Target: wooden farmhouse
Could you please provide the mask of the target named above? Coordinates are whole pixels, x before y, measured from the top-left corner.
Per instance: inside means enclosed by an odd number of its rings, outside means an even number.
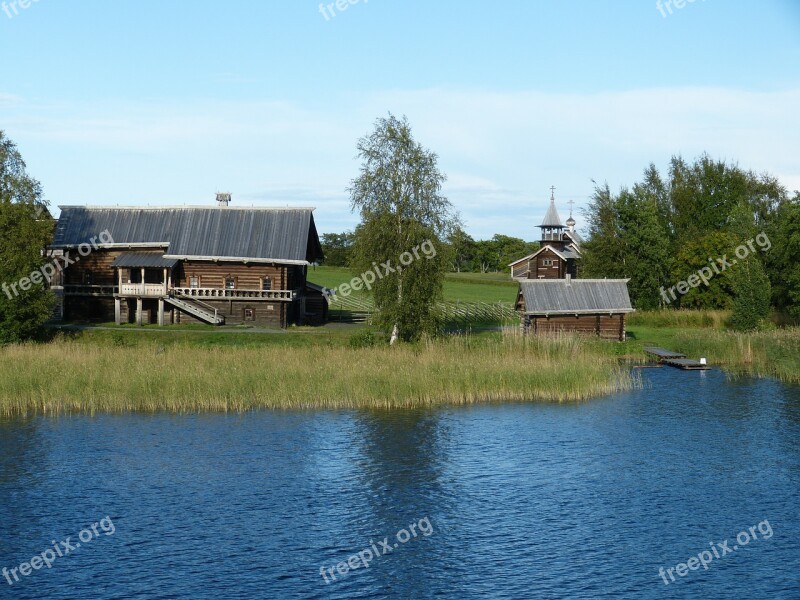
[[[230,194],[220,194],[216,207],[126,208],[63,206],[58,220],[54,240],[47,252],[57,261],[59,256],[66,266],[51,285],[59,301],[57,316],[67,321],[106,321],[160,325],[173,323],[246,324],[286,327],[293,324],[316,324],[324,322],[328,313],[324,289],[307,281],[308,266],[324,258],[311,209],[230,208]],[[77,252],[94,238],[94,249],[85,256]]]
[[[519,287],[516,308],[521,317],[523,332],[537,334],[552,334],[560,332],[572,332],[596,335],[603,338],[625,341],[625,316],[633,311],[627,288],[628,280],[578,279],[578,263],[581,257],[581,237],[575,230],[576,221],[570,215],[566,225],[562,224],[556,208],[553,194],[550,205],[541,225],[540,248],[535,252],[510,264],[512,278],[519,282]]]

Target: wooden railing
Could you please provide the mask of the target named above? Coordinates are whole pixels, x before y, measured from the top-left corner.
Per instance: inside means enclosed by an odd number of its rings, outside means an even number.
[[[192,298],[236,299],[274,300],[285,301],[291,301],[294,297],[294,292],[290,290],[259,290],[237,289],[205,288],[173,288],[173,292],[177,295]]]
[[[122,284],[119,288],[119,294],[123,296],[161,297],[167,294],[167,286],[163,283],[159,284],[133,283],[128,284]]]
[[[244,299],[282,301],[292,301],[296,293],[291,290],[263,290],[204,288],[172,288],[168,290],[166,284],[122,284],[121,286],[109,285],[63,285],[64,295],[105,296],[155,297],[154,298],[165,296],[169,293],[173,293],[177,296],[192,299]]]
[[[72,285],[68,284],[63,286],[64,295],[103,296],[113,296],[118,293],[118,287],[113,285]]]

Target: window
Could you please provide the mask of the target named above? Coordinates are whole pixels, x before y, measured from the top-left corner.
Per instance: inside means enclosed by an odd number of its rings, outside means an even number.
[[[84,275],[83,279],[84,281],[84,285],[90,286],[93,285],[93,275],[92,271],[88,270],[83,273],[85,274]]]
[[[262,288],[264,291],[268,291],[272,289],[271,280],[271,279],[268,275],[263,278]]]
[[[543,266],[549,267],[547,266],[553,266],[553,259],[552,259],[547,258],[543,259]]]
[[[200,287],[200,281],[199,276],[193,275],[189,277],[189,287],[193,289],[196,289]]]
[[[224,286],[225,285],[225,290],[234,290],[236,287],[236,282],[234,277],[229,276],[225,278]]]
[[[250,307],[245,307],[243,310],[243,320],[246,322],[251,321],[249,322],[255,321],[255,312],[254,308]]]

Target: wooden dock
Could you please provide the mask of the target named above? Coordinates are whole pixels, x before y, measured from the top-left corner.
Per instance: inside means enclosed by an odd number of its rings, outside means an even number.
[[[687,358],[684,354],[673,352],[666,349],[655,347],[645,347],[644,352],[649,355],[653,356],[658,360],[659,364],[664,364],[685,370],[707,370],[711,368],[708,365],[696,360]]]
[[[683,358],[677,358],[673,359],[663,359],[662,363],[685,370],[707,370],[711,368],[707,365],[693,359]]]

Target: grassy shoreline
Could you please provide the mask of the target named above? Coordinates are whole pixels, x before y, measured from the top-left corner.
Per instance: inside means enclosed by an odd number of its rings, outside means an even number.
[[[732,374],[775,378],[787,383],[800,383],[800,327],[744,334],[725,331],[725,311],[657,311],[636,313],[629,321],[629,339],[622,344],[584,337],[522,338],[517,329],[446,336],[428,343],[391,348],[387,346],[351,347],[351,340],[367,331],[363,326],[329,325],[323,328],[294,328],[270,333],[200,328],[157,328],[110,327],[65,332],[48,344],[28,344],[0,348],[0,416],[86,412],[212,412],[263,409],[342,409],[385,408],[503,402],[570,402],[590,399],[638,386],[637,375],[630,372],[630,362],[644,362],[643,346],[657,345],[709,360],[710,364]]]
[[[800,327],[790,327],[747,333],[740,333],[724,329],[725,323],[730,314],[726,311],[712,311],[666,310],[636,313],[630,318],[628,330],[632,338],[622,344],[620,352],[630,358],[641,359],[643,346],[656,345],[680,352],[694,358],[705,357],[712,366],[720,368],[732,376],[773,377],[785,383],[800,383]]]
[[[337,346],[294,347],[281,344],[200,348],[187,342],[165,346],[149,339],[141,339],[133,346],[96,345],[61,339],[46,345],[19,345],[0,349],[0,415],[58,414],[78,412],[238,412],[256,409],[337,409],[386,408],[522,401],[566,402],[583,400],[633,387],[637,380],[605,349],[603,343],[567,336],[550,339],[525,339],[515,335],[481,338],[456,336],[413,346],[356,348]]]

